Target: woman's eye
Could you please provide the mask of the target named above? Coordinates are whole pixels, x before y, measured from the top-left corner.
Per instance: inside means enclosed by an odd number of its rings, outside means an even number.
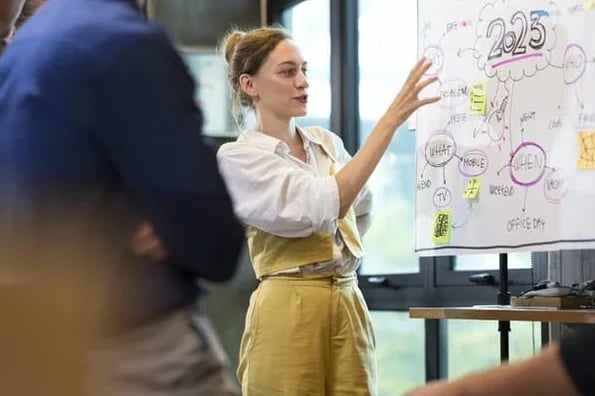
[[[288,69],[287,70],[283,70],[282,69],[281,74],[288,76],[292,76],[291,75],[295,74],[295,69]]]

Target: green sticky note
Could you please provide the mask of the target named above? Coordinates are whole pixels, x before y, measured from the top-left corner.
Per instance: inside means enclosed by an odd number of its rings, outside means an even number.
[[[595,1],[586,1],[584,5],[584,9],[587,10],[591,10],[595,9]]]
[[[433,224],[432,241],[436,244],[447,244],[450,240],[451,216],[451,210],[440,210],[435,212]]]
[[[478,198],[479,193],[480,189],[480,181],[479,179],[474,177],[475,178],[469,178],[467,182],[467,186],[463,192],[463,197],[464,199],[468,199],[470,200]]]
[[[470,97],[470,113],[476,115],[485,115],[487,110],[487,81],[478,81],[471,84]]]

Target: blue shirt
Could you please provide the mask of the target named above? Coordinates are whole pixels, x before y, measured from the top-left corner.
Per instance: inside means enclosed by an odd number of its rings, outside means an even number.
[[[243,239],[243,230],[234,215],[226,188],[217,170],[214,150],[203,143],[201,136],[202,117],[193,100],[194,85],[182,61],[162,29],[145,21],[133,0],[50,0],[25,24],[0,58],[0,233],[4,249],[19,243],[26,246],[23,262],[33,267],[78,260],[82,265],[106,267],[120,284],[113,290],[125,323],[136,323],[192,301],[198,294],[195,278],[219,281],[230,278],[236,266]],[[129,239],[133,229],[144,218],[149,218],[170,254],[168,263],[154,263],[131,253]]]

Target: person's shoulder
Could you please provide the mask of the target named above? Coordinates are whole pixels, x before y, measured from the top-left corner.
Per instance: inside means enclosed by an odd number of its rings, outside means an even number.
[[[98,32],[103,31],[103,34],[97,36],[94,42],[95,54],[101,54],[108,57],[104,59],[97,59],[99,63],[111,63],[110,61],[119,61],[119,59],[133,58],[141,56],[146,57],[145,61],[165,56],[170,56],[175,54],[175,47],[162,27],[156,24],[147,21],[137,16],[132,15],[127,18],[123,17],[120,23],[114,24],[103,21],[106,25],[99,27]],[[144,61],[143,59],[135,59],[135,63]]]
[[[228,142],[221,144],[217,150],[217,154],[220,155],[224,155],[228,153],[232,152],[238,148],[238,146],[242,146],[237,141],[229,142]]]
[[[41,52],[42,56],[62,58],[61,66],[67,68],[71,62],[85,62],[92,66],[97,67],[117,61],[119,57],[132,56],[131,51],[147,49],[155,51],[156,47],[168,48],[167,36],[162,28],[147,21],[134,6],[132,2],[92,0],[71,2],[63,0],[47,3],[22,27],[13,44],[23,51],[27,52],[30,57]]]
[[[221,144],[217,150],[217,158],[221,158],[233,156],[238,153],[240,153],[250,146],[243,140],[241,135],[235,139],[235,140]]]
[[[332,145],[335,149],[333,151],[337,152],[339,148],[344,146],[343,139],[334,132],[330,130],[320,126],[308,126],[306,127],[300,127],[303,132],[313,141],[320,144]]]
[[[220,161],[224,159],[233,160],[246,160],[251,159],[255,160],[270,157],[276,157],[276,150],[280,142],[279,140],[259,132],[248,130],[239,135],[235,141],[225,143],[220,146],[217,152],[217,157]]]
[[[332,131],[328,129],[321,126],[314,125],[314,126],[299,127],[303,131],[311,136],[316,138],[316,137],[328,139],[332,139],[334,141],[342,141],[339,135]]]
[[[96,61],[99,66],[142,54],[152,53],[156,56],[162,55],[163,50],[170,51],[174,49],[164,29],[160,26],[147,20],[131,2],[123,1],[117,1],[89,0],[84,2],[73,2],[72,7],[68,7],[63,10],[64,13],[72,13],[68,20],[63,22],[60,31],[61,39],[75,41],[77,46]],[[143,62],[139,58],[138,62]]]

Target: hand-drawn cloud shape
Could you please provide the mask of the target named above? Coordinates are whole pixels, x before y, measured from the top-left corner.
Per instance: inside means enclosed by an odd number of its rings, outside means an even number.
[[[552,1],[548,2],[547,8],[535,9],[535,2],[531,0],[517,0],[513,2],[504,0],[495,0],[486,4],[481,10],[476,30],[476,41],[474,47],[473,55],[477,60],[478,67],[490,78],[496,77],[499,81],[504,82],[510,79],[516,81],[535,75],[539,71],[544,69],[550,64],[551,52],[556,43],[556,19],[559,14],[556,4]]]

